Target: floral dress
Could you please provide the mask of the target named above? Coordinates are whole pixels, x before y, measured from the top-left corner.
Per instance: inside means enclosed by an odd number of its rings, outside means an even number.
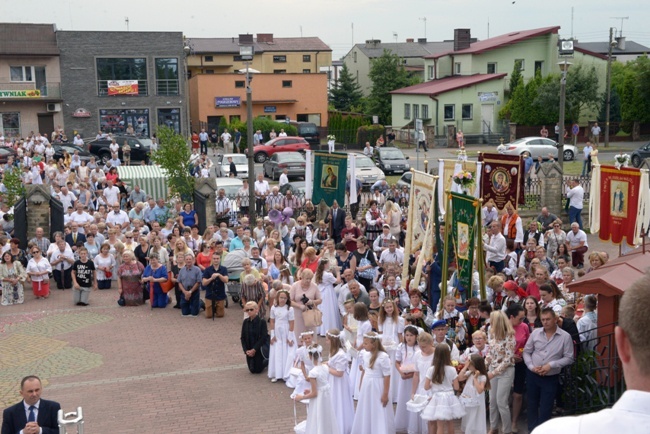
[[[13,266],[9,267],[5,264],[0,264],[0,279],[2,279],[2,295],[1,304],[4,306],[15,304],[22,304],[24,301],[24,294],[23,283],[26,279],[26,275],[25,270],[20,262],[14,262]],[[9,278],[18,278],[18,281],[16,285],[12,285],[12,284],[3,280]]]
[[[118,276],[121,281],[122,295],[124,298],[126,306],[138,306],[144,304],[143,291],[143,285],[141,280],[144,269],[144,267],[140,262],[136,261],[133,263],[125,263],[121,264],[118,270]]]

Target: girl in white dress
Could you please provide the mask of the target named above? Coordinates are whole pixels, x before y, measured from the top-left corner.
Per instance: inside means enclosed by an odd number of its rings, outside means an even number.
[[[327,366],[320,363],[321,359],[322,347],[319,345],[312,345],[307,348],[307,353],[314,366],[308,373],[310,388],[304,391],[303,394],[298,394],[293,398],[297,401],[309,400],[308,414],[305,433],[314,434],[340,434],[338,424],[336,423],[334,410],[332,405],[331,388],[329,381],[329,374]]]
[[[364,349],[361,353],[363,368],[361,389],[352,428],[352,432],[356,434],[395,434],[393,406],[390,401],[390,377],[391,369],[390,358],[383,348],[380,335],[371,332],[364,335],[363,344]]]
[[[372,331],[372,327],[368,315],[368,308],[363,302],[357,302],[354,306],[354,318],[357,322],[357,332],[354,347],[359,353],[352,361],[350,379],[353,390],[353,396],[354,400],[358,400],[359,396],[360,386],[362,376],[360,366],[361,357],[360,352],[364,347],[364,335]]]
[[[297,394],[303,391],[309,384],[308,380],[306,380],[308,372],[313,366],[311,361],[307,353],[307,349],[313,342],[313,331],[307,331],[300,334],[303,345],[296,349],[295,356],[290,367],[298,369],[290,369],[290,378],[285,383],[287,387],[294,388],[294,391],[291,396],[292,399]]]
[[[338,424],[340,434],[351,434],[352,424],[354,416],[354,404],[352,398],[352,390],[348,374],[350,358],[342,347],[342,333],[340,330],[332,329],[325,333],[330,346],[329,358],[327,365],[329,369],[332,401],[337,424]]]
[[[419,350],[414,354],[413,362],[415,366],[415,370],[412,382],[411,397],[415,395],[424,395],[428,396],[431,394],[424,388],[426,377],[426,373],[432,365],[434,354],[433,337],[428,333],[424,332],[420,332],[417,339]],[[428,432],[428,427],[426,422],[421,419],[417,413],[413,413],[418,417],[409,419],[408,434],[424,434]]]
[[[409,420],[413,419],[414,426],[420,423],[418,414],[409,412],[406,407],[406,403],[410,400],[412,392],[412,385],[415,369],[414,358],[415,354],[419,349],[417,342],[417,338],[419,333],[417,327],[410,325],[404,328],[404,342],[399,345],[395,357],[395,365],[398,373],[397,398],[397,404],[395,414],[395,427],[398,432],[408,432]]]
[[[278,379],[287,380],[289,376],[289,371],[291,367],[291,363],[294,359],[295,355],[294,315],[293,307],[288,304],[290,296],[288,291],[284,290],[280,290],[270,311],[270,347],[268,371],[268,376],[274,384]]]
[[[382,343],[391,360],[392,371],[391,376],[391,402],[397,402],[398,385],[400,381],[400,376],[395,363],[395,356],[398,345],[402,343],[403,339],[404,323],[404,319],[400,317],[395,301],[387,297],[383,302],[379,312],[378,330],[382,337]]]
[[[337,268],[334,275],[330,270],[330,264],[328,258],[322,258],[319,263],[313,278],[321,293],[322,302],[319,307],[322,312],[322,324],[318,329],[319,335],[324,336],[329,329],[341,330],[341,317],[338,308],[338,301],[334,286],[341,282],[338,270]]]
[[[465,407],[466,414],[463,418],[461,424],[461,430],[466,434],[481,434],[485,433],[487,429],[485,400],[484,391],[490,389],[490,384],[484,359],[480,354],[473,354],[467,362],[459,374],[459,378],[467,381],[460,399]]]
[[[446,428],[448,434],[454,434],[454,419],[460,419],[466,414],[463,406],[453,392],[459,389],[458,375],[455,368],[451,364],[451,352],[448,345],[437,345],[435,349],[433,366],[428,369],[424,388],[431,391],[432,396],[426,407],[421,414],[421,418],[428,422],[429,433],[437,432],[438,434],[442,434]]]
[[[354,305],[355,303],[353,299],[347,299],[344,303],[346,313],[343,318],[343,326],[345,337],[346,342],[352,343],[356,341],[358,323],[354,316]]]

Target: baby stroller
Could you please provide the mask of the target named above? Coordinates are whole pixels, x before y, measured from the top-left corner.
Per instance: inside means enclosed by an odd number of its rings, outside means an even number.
[[[228,275],[229,281],[227,285],[227,293],[232,299],[234,303],[241,303],[240,289],[241,287],[239,278],[243,268],[242,263],[243,259],[248,258],[248,256],[244,250],[235,250],[235,251],[228,253],[223,260],[222,264],[228,271]],[[228,299],[226,299],[226,307],[228,307]]]

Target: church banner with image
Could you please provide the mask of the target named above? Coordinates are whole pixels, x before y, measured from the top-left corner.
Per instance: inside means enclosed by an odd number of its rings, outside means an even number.
[[[453,246],[457,263],[457,268],[459,283],[466,290],[470,291],[474,266],[475,245],[477,222],[477,209],[479,206],[479,202],[475,197],[451,192],[450,195],[451,215],[452,215],[449,235],[451,243],[446,245]]]
[[[479,155],[479,159],[483,162],[481,177],[481,196],[485,202],[492,200],[498,210],[502,210],[510,203],[516,210],[517,204],[521,202],[520,195],[523,191],[522,187],[523,175],[521,156],[512,156],[493,153],[484,153]]]
[[[333,201],[336,200],[342,207],[345,203],[345,186],[346,182],[348,154],[344,153],[314,152],[314,171],[313,194],[313,203],[317,206],[323,199],[328,206],[332,206]]]

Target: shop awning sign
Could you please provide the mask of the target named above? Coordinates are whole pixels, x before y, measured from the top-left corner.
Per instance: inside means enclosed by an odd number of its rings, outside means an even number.
[[[139,91],[138,86],[138,80],[111,80],[107,82],[108,90],[108,95],[138,95]]]
[[[218,108],[227,108],[240,107],[241,105],[241,98],[239,97],[215,97],[215,107]]]

